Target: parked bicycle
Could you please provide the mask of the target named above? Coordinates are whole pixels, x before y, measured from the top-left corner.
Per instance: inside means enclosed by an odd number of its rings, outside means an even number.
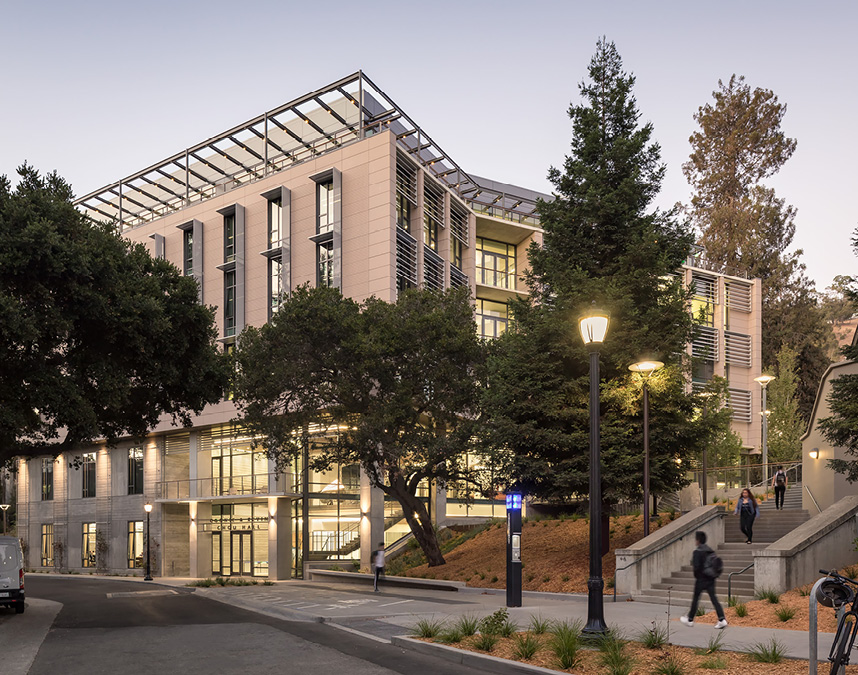
[[[850,657],[858,632],[858,597],[856,593],[858,582],[831,571],[819,570],[829,578],[821,584],[817,590],[817,599],[820,604],[837,609],[851,603],[851,609],[843,613],[838,620],[835,636],[829,655],[829,661],[831,662],[830,675],[838,675],[845,666],[849,664]]]

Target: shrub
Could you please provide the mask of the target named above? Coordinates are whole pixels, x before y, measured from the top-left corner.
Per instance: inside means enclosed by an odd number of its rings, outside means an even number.
[[[807,585],[798,588],[799,595],[802,597],[807,597],[809,596],[812,589],[812,585]]]
[[[264,586],[273,586],[274,584],[274,582],[267,580],[263,581],[263,583]]]
[[[739,603],[734,608],[737,616],[741,618],[747,616],[748,611],[746,605],[743,603]]]
[[[489,634],[480,634],[473,643],[475,648],[482,651],[489,652],[493,650],[499,639],[497,635]]]
[[[567,574],[563,574],[565,575],[562,575],[561,580],[564,582],[568,582],[570,578],[571,577]]]
[[[570,669],[576,666],[580,659],[580,652],[582,645],[580,637],[581,627],[581,621],[576,621],[571,623],[565,621],[554,624],[553,635],[550,645],[551,649],[554,654],[561,669]]]
[[[687,672],[685,663],[675,654],[670,654],[667,658],[663,660],[654,668],[653,673],[656,675],[683,675]]]
[[[615,585],[615,581],[614,577],[609,577],[606,581],[606,587],[609,589],[613,589]]]
[[[545,575],[542,579],[543,583],[545,583],[549,582],[551,578],[550,577],[549,575]]]
[[[411,630],[412,634],[421,638],[434,638],[440,634],[444,629],[444,625],[442,621],[433,619],[419,619]]]
[[[793,608],[787,607],[779,607],[775,612],[780,621],[784,622],[788,621],[794,617],[797,611]]]
[[[440,632],[437,637],[437,641],[446,644],[455,644],[461,642],[463,635],[461,632],[454,627],[452,627]]]
[[[625,642],[611,635],[609,635],[602,640],[599,646],[601,653],[599,659],[600,663],[607,669],[604,671],[610,675],[631,675],[635,663],[631,654],[627,651]]]
[[[491,578],[491,582],[494,583],[498,581],[498,577],[496,575]]]
[[[479,626],[479,621],[476,617],[469,615],[465,615],[458,618],[454,625],[455,629],[462,633],[463,636],[471,636],[476,634]]]
[[[755,598],[758,600],[767,600],[771,604],[778,604],[779,602],[780,594],[775,591],[775,590],[767,588],[763,588],[755,593]]]
[[[650,649],[659,649],[663,647],[667,644],[667,629],[653,621],[651,627],[644,630],[638,637],[638,641],[642,643],[645,648]]]
[[[511,637],[517,632],[518,626],[509,619],[500,626],[498,634],[502,637],[507,638]]]
[[[702,604],[697,607],[697,608],[695,616],[701,616],[705,615],[706,611]]]
[[[709,637],[707,645],[705,648],[701,648],[695,649],[695,653],[700,656],[709,655],[721,650],[723,646],[724,632],[722,631],[714,635]]]
[[[215,580],[209,579],[203,579],[188,583],[187,586],[198,587],[203,587],[207,588],[212,586],[217,585]]]
[[[509,621],[509,615],[506,608],[501,608],[493,613],[483,618],[478,625],[480,633],[488,635],[499,635]]]
[[[713,656],[698,663],[698,667],[704,669],[726,669],[728,666],[727,659],[723,656]]]
[[[526,580],[529,582],[532,581],[535,577],[535,575],[531,573],[530,573],[526,576]]]
[[[769,643],[756,643],[749,649],[747,653],[750,659],[756,662],[763,663],[780,663],[783,659],[786,653],[786,647],[776,639],[772,638]]]
[[[739,601],[737,596],[730,596],[727,603],[729,608],[730,607],[734,607],[738,605]]]
[[[530,660],[539,650],[541,646],[540,640],[534,635],[530,633],[516,635],[514,639],[514,654],[516,658],[523,660]]]
[[[542,635],[549,631],[551,625],[551,621],[547,619],[544,619],[540,616],[531,616],[529,627],[530,632],[536,635]]]
[[[851,579],[858,579],[858,565],[851,565],[844,568],[843,572],[845,576],[849,577]]]

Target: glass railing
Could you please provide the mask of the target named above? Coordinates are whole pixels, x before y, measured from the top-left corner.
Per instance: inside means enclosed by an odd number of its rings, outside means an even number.
[[[156,499],[165,500],[204,499],[218,497],[253,495],[294,493],[296,489],[291,475],[268,473],[259,474],[210,478],[205,478],[165,481],[156,483]]]
[[[515,290],[516,286],[516,277],[515,273],[504,272],[484,267],[476,267],[476,283],[504,289]]]

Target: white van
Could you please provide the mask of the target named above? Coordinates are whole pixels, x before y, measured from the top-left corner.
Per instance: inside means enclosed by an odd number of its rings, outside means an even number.
[[[23,555],[20,542],[16,537],[0,536],[0,604],[15,608],[17,613],[23,613],[25,609],[24,574]]]

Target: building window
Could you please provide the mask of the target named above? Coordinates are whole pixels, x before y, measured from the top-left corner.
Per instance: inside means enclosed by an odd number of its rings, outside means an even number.
[[[462,269],[463,259],[463,245],[461,241],[455,237],[451,237],[451,264],[460,270]]]
[[[53,500],[53,476],[54,460],[51,458],[43,458],[41,464],[41,499],[44,501]]]
[[[143,521],[128,521],[128,535],[127,556],[128,568],[141,568],[143,564]]]
[[[317,287],[333,287],[333,241],[320,243],[317,247],[318,264],[317,279]]]
[[[438,223],[427,215],[424,215],[424,244],[434,251],[437,251],[438,245]]]
[[[484,339],[493,339],[498,337],[504,333],[508,326],[509,322],[509,315],[508,306],[504,303],[477,298],[476,301],[476,314],[477,328],[479,336]]]
[[[128,495],[143,494],[143,452],[142,448],[131,448],[128,452]]]
[[[230,337],[235,335],[236,325],[236,273],[234,269],[224,273],[224,336]]]
[[[82,474],[82,498],[92,498],[96,496],[96,458],[95,453],[84,453],[82,459],[82,464],[81,468]]]
[[[476,283],[507,289],[515,289],[516,257],[515,246],[506,243],[478,237],[476,241]]]
[[[40,563],[42,567],[50,567],[54,565],[53,552],[53,524],[43,524],[41,527],[41,556]]]
[[[282,198],[268,199],[268,249],[278,248],[282,246],[283,237],[282,226]]]
[[[82,528],[82,543],[81,547],[82,559],[81,563],[82,567],[96,567],[96,523],[83,523]]]
[[[397,193],[396,198],[396,224],[401,228],[407,232],[410,232],[411,207],[412,208],[410,201],[403,195]]]
[[[317,222],[317,234],[322,234],[332,231],[334,222],[334,198],[333,179],[325,182],[321,182],[317,184],[317,211],[318,215]]]
[[[190,228],[183,231],[183,272],[184,276],[191,276],[194,274],[193,243],[193,229]]]
[[[269,258],[268,265],[268,293],[269,297],[268,310],[268,318],[270,319],[274,313],[278,311],[280,307],[283,289],[282,286],[282,262],[280,258]]]
[[[444,226],[445,222],[444,211],[444,198],[443,193],[440,188],[427,179],[424,183],[423,222],[423,232],[424,244],[434,251],[438,252],[438,238],[439,228]]]
[[[235,261],[236,249],[235,224],[236,224],[235,213],[231,213],[224,216],[224,262],[231,262]]]

